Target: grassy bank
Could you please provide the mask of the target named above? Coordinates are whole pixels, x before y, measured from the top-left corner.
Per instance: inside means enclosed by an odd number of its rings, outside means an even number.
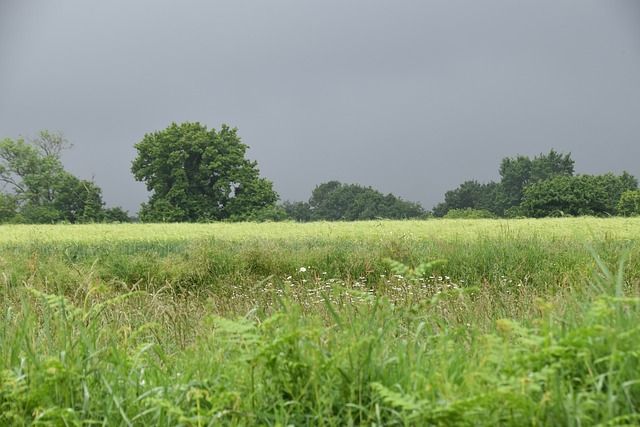
[[[18,425],[473,425],[557,425],[634,424],[640,395],[638,307],[640,220],[562,219],[558,220],[389,222],[296,224],[113,225],[33,227],[23,226],[0,227],[0,312],[5,317],[0,332],[0,423]]]

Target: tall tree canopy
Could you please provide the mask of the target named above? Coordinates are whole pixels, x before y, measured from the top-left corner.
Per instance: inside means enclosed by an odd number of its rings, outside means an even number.
[[[179,125],[174,122],[164,130],[145,135],[142,141],[135,145],[138,154],[131,167],[136,180],[146,182],[147,189],[152,192],[148,202],[142,205],[139,219],[149,222],[189,222],[226,219],[239,220],[250,218],[261,210],[272,209],[278,199],[270,181],[260,177],[257,163],[245,158],[247,146],[241,142],[236,130],[223,124],[220,130],[209,129],[199,123],[186,122]]]
[[[0,141],[0,182],[5,193],[0,195],[1,214],[0,221],[5,222],[50,223],[61,221],[75,222],[92,222],[109,220],[112,212],[103,208],[102,191],[93,182],[79,179],[65,170],[60,159],[61,152],[72,146],[61,133],[53,133],[45,130],[40,132],[34,137],[27,140],[22,139],[14,140],[8,138]],[[120,215],[119,220],[124,219]]]

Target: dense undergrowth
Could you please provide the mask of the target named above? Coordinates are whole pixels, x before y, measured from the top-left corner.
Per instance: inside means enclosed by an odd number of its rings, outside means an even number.
[[[4,318],[0,327],[0,425],[463,425],[631,425],[639,423],[640,383],[639,270],[637,241],[616,238],[584,240],[487,233],[484,239],[436,240],[406,235],[361,239],[300,238],[287,241],[259,237],[240,241],[208,239],[163,243],[154,242],[10,243],[0,250],[0,313]]]

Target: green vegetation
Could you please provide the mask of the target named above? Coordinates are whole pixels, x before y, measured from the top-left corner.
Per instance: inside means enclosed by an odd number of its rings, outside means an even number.
[[[292,220],[298,222],[426,219],[432,216],[450,219],[464,219],[581,216],[640,216],[640,196],[637,179],[629,173],[574,176],[574,162],[570,154],[563,155],[553,150],[530,159],[526,156],[504,157],[499,166],[500,182],[479,183],[475,180],[468,180],[455,189],[446,192],[444,200],[428,212],[419,204],[357,184],[345,184],[335,180],[320,184],[313,190],[308,202],[292,201],[277,204],[279,197],[270,181],[260,177],[257,163],[245,158],[247,146],[241,142],[236,129],[223,124],[218,132],[196,122],[173,123],[164,130],[148,134],[135,146],[138,153],[130,168],[136,180],[145,182],[150,195],[148,202],[142,204],[138,219],[144,222],[275,222]],[[28,141],[7,139],[0,141],[0,195],[0,223],[54,224],[65,223],[129,222],[133,220],[121,207],[105,209],[101,189],[91,181],[81,180],[64,170],[59,153],[72,146],[61,134],[43,131]]]
[[[284,202],[284,209],[291,219],[302,222],[311,221],[352,221],[378,219],[408,219],[423,218],[428,215],[419,204],[402,200],[392,194],[385,195],[370,187],[365,187],[355,184],[344,184],[337,181],[331,181],[317,186],[313,191],[309,202]]]
[[[562,155],[552,150],[548,154],[536,156],[533,160],[528,157],[503,158],[499,170],[501,182],[480,183],[474,180],[466,181],[456,189],[446,192],[444,201],[434,207],[433,214],[437,217],[445,217],[449,211],[469,209],[488,211],[498,216],[512,218],[521,217],[594,216],[637,215],[633,199],[634,191],[638,191],[638,179],[625,171],[619,176],[609,173],[597,176],[587,174],[574,176],[574,163],[569,154]],[[628,191],[632,193],[621,198]]]
[[[0,425],[184,425],[465,425],[636,425],[640,420],[636,412],[640,401],[640,330],[636,324],[640,311],[640,221],[636,218],[567,218],[534,220],[459,220],[290,223],[141,224],[34,226],[0,226]]]
[[[635,190],[630,190],[624,191],[621,195],[618,205],[618,211],[619,215],[624,216],[640,216],[640,190]]]
[[[129,221],[127,213],[120,208],[105,209],[102,197],[102,190],[91,181],[81,180],[65,170],[60,159],[60,153],[72,145],[59,133],[41,131],[37,136],[27,141],[20,139],[14,141],[8,138],[0,141],[0,183],[4,184],[3,189],[7,187],[12,191],[7,193],[0,193],[0,223],[28,223],[32,224],[64,222],[75,223]]]
[[[140,220],[151,222],[188,222],[222,220],[246,220],[264,210],[273,209],[278,197],[270,181],[260,177],[256,162],[252,162],[245,158],[247,146],[241,143],[236,130],[223,125],[218,132],[200,124],[186,122],[180,125],[173,123],[165,130],[146,135],[135,147],[139,153],[131,168],[136,180],[146,182],[147,189],[152,192],[148,202],[142,205]]]

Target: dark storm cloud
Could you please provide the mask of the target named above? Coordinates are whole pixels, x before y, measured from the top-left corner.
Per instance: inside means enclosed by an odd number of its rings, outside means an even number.
[[[573,154],[579,173],[630,172],[640,177],[636,160],[640,154],[640,12],[636,1],[402,1],[303,2],[291,0],[270,2],[140,1],[87,2],[83,1],[3,2],[0,12],[0,137],[14,137],[43,129],[62,130],[76,146],[63,157],[69,170],[85,178],[95,177],[109,203],[135,211],[147,195],[143,185],[134,181],[128,169],[136,151],[132,148],[146,133],[163,129],[173,121],[200,121],[217,129],[223,122],[236,127],[264,175],[273,181],[283,199],[306,200],[315,185],[333,179],[363,184],[432,206],[443,198],[444,192],[469,179],[496,180],[500,158],[518,154],[535,155],[553,148]]]

